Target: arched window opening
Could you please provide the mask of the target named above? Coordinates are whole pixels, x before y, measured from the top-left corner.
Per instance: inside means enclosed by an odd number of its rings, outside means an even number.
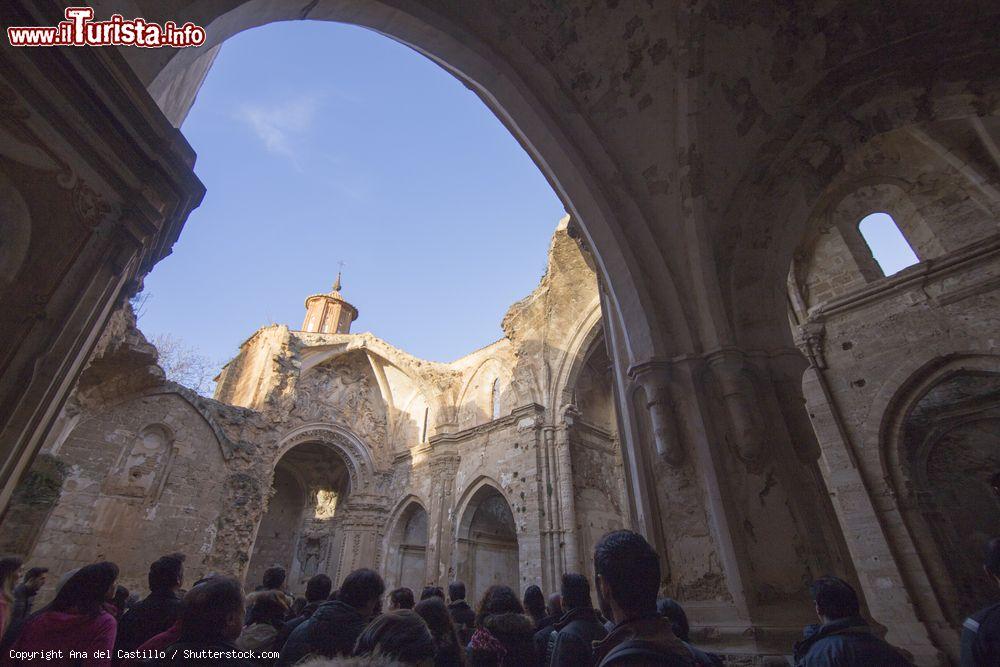
[[[491,398],[491,407],[492,419],[498,419],[501,415],[499,378],[494,380],[492,385]]]
[[[912,248],[891,216],[883,212],[877,212],[868,215],[860,221],[858,228],[873,256],[885,276],[890,276],[920,262]]]

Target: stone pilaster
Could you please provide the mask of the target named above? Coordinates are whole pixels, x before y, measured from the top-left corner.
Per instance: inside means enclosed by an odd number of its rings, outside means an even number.
[[[455,537],[455,521],[454,512],[455,494],[454,483],[460,461],[460,456],[449,454],[438,454],[433,456],[430,462],[431,484],[428,513],[428,542],[426,554],[426,581],[435,585],[446,586],[454,574],[450,570]]]

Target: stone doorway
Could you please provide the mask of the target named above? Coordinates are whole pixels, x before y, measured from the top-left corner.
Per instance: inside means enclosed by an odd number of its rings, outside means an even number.
[[[287,573],[286,586],[293,594],[301,594],[308,578],[322,572],[335,578],[339,555],[339,507],[343,506],[349,494],[349,472],[342,459],[328,447],[319,443],[305,443],[286,452],[276,464],[267,509],[260,522],[252,551],[246,579],[247,589],[260,585],[265,569],[275,565],[283,566]]]
[[[416,500],[408,503],[400,514],[390,536],[387,557],[387,588],[408,587],[418,596],[426,582],[428,529],[428,514]]]
[[[519,548],[514,519],[509,503],[494,486],[484,485],[476,491],[466,506],[459,528],[456,549],[456,570],[459,579],[465,582],[471,603],[476,603],[491,585],[506,585],[517,591],[519,587]]]

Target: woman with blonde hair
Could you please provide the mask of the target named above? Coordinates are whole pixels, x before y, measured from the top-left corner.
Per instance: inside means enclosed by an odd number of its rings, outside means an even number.
[[[0,638],[6,632],[13,610],[14,599],[13,592],[22,564],[22,559],[15,557],[2,557],[0,561]]]

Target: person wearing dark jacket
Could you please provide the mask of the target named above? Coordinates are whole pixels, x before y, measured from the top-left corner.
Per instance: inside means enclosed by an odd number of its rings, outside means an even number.
[[[115,650],[132,651],[154,636],[170,628],[176,621],[180,615],[181,597],[179,593],[183,584],[183,555],[175,554],[161,557],[150,565],[148,576],[148,583],[151,592],[147,597],[124,613],[120,619]]]
[[[523,606],[527,614],[532,621],[536,632],[542,628],[542,622],[546,618],[545,597],[539,586],[535,585],[530,585],[525,589],[523,597]]]
[[[553,667],[593,666],[593,643],[604,639],[607,634],[599,614],[591,604],[589,581],[583,575],[572,573],[567,573],[562,576],[561,587],[561,596],[563,605],[566,610],[563,616],[555,624],[547,645],[543,664]]]
[[[329,598],[332,588],[332,582],[329,576],[322,574],[316,574],[307,581],[305,596],[306,604],[298,615],[284,623],[273,645],[279,650],[283,647],[288,638],[295,629],[306,620]]]
[[[234,643],[241,633],[244,615],[244,600],[242,587],[237,580],[229,577],[215,576],[195,585],[185,596],[180,621],[180,639],[164,649],[165,659],[150,662],[156,667],[180,667],[188,665],[211,665],[217,667],[251,667],[251,662],[239,657],[239,650]]]
[[[546,605],[546,615],[541,621],[536,624],[535,631],[534,640],[536,652],[543,665],[547,655],[548,641],[556,623],[563,616],[561,597],[559,593],[553,593],[548,597]]]
[[[965,620],[961,637],[961,667],[986,667],[1000,664],[1000,601],[980,610]],[[984,569],[987,576],[993,584],[1000,585],[1000,538],[993,538],[987,545]],[[994,485],[1000,477],[999,473],[994,478]]]
[[[16,586],[13,591],[14,602],[11,615],[6,629],[0,642],[0,655],[4,654],[18,637],[25,622],[30,615],[35,597],[45,582],[48,569],[43,567],[34,567],[29,569],[23,578],[21,583]]]
[[[448,589],[449,604],[448,609],[460,640],[463,646],[467,645],[474,631],[475,621],[476,616],[475,612],[466,601],[466,588],[464,583],[460,581],[454,581],[449,584]]]
[[[305,620],[293,630],[282,648],[278,665],[292,665],[309,655],[319,655],[331,658],[338,655],[351,655],[355,643],[378,606],[385,587],[381,577],[371,569],[363,568],[352,572],[344,579],[336,600],[323,603]]]
[[[657,665],[664,667],[693,667],[694,660],[689,649],[674,635],[670,622],[657,613],[656,602],[661,576],[659,557],[650,544],[640,534],[627,530],[620,530],[605,534],[595,547],[594,562],[597,590],[602,609],[607,608],[615,624],[606,638],[594,645],[594,664],[604,667],[614,667]]]
[[[828,576],[816,580],[809,586],[821,624],[806,627],[803,639],[794,646],[795,667],[862,667],[872,665],[883,667],[904,667],[912,664],[899,650],[874,635],[867,623],[860,615],[860,606],[856,593],[848,583],[836,577]]]
[[[657,610],[660,615],[670,621],[674,633],[690,650],[698,667],[723,667],[723,660],[714,654],[710,654],[694,646],[690,640],[690,628],[686,613],[678,602],[670,598],[660,598],[657,602]]]
[[[523,607],[515,592],[507,586],[494,585],[488,589],[481,600],[476,620],[476,629],[468,646],[469,664],[476,667],[525,667],[538,664],[533,639],[533,624],[525,614]]]

